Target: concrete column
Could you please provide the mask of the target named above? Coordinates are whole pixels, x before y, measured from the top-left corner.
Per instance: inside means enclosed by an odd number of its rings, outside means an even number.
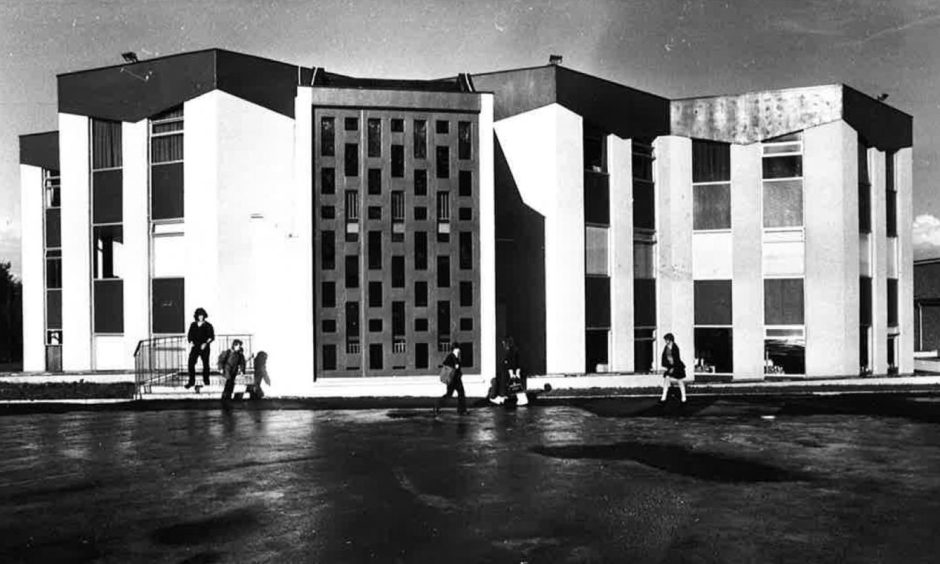
[[[45,249],[44,239],[45,221],[43,170],[39,167],[28,165],[20,165],[21,203],[21,254],[23,341],[23,370],[27,372],[45,371],[45,259],[44,255]]]
[[[762,236],[763,232],[761,199],[762,189],[761,181],[762,149],[759,143],[747,145],[731,145],[731,206],[733,278],[732,286],[733,352],[734,379],[764,379],[764,308],[762,262]]]
[[[634,372],[634,315],[633,298],[634,294],[633,233],[632,164],[632,141],[609,134],[607,142],[610,202],[610,248],[611,308],[611,334],[610,371]]]
[[[62,255],[63,347],[63,370],[68,371],[90,370],[92,366],[91,309],[91,239],[89,121],[88,117],[59,113],[59,133],[61,188]]]
[[[807,341],[806,358],[807,376],[857,376],[859,371],[859,296],[858,175],[855,131],[842,120],[807,129],[804,133],[804,219],[806,238],[805,315]]]
[[[124,280],[124,368],[134,368],[133,355],[139,340],[148,338],[150,333],[150,296],[149,195],[148,120],[144,119],[136,123],[124,123],[122,128],[123,158],[123,223],[124,247],[122,276]]]
[[[664,136],[656,139],[654,146],[656,153],[657,188],[656,192],[657,232],[659,244],[657,294],[657,336],[660,344],[665,333],[673,333],[688,363],[694,358],[694,288],[692,274],[692,173],[691,139],[674,136]],[[657,353],[655,361],[658,365],[659,357]]]
[[[898,219],[898,243],[899,281],[898,285],[899,319],[898,365],[900,374],[911,374],[914,370],[914,356],[913,266],[912,227],[913,221],[912,184],[912,149],[909,147],[898,150],[895,161]]]
[[[479,146],[480,228],[480,273],[481,289],[480,308],[481,326],[480,330],[481,346],[480,366],[482,379],[487,382],[494,376],[497,362],[496,351],[497,340],[496,327],[496,252],[494,154],[494,99],[492,94],[482,94],[481,99],[481,110],[479,116]]]
[[[872,290],[873,300],[872,321],[873,343],[871,350],[873,374],[886,374],[887,368],[887,238],[886,214],[885,153],[871,147],[868,151],[869,156],[872,205],[873,212],[871,240],[872,250]]]

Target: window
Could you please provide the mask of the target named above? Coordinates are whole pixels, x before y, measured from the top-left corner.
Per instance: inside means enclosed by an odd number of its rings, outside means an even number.
[[[383,370],[383,348],[382,344],[369,344],[369,366],[370,370]]]
[[[459,187],[459,194],[464,197],[469,197],[473,195],[473,172],[466,170],[461,170],[457,175]]]
[[[150,121],[151,164],[178,162],[182,162],[184,157],[183,144],[183,108],[179,106],[152,117]]]
[[[417,343],[415,346],[415,358],[416,368],[428,368],[428,356],[429,358],[428,343]]]
[[[61,289],[62,285],[62,266],[61,251],[47,251],[46,255],[46,289]]]
[[[634,327],[655,327],[656,323],[656,280],[651,278],[646,279],[634,278]]]
[[[381,194],[382,174],[381,169],[371,168],[368,171],[367,186],[368,194],[373,195]]]
[[[462,270],[469,270],[473,268],[473,240],[471,232],[466,231],[459,234],[459,268]]]
[[[320,126],[320,138],[321,156],[329,156],[331,157],[335,155],[335,119],[332,117],[321,117]]]
[[[440,179],[445,179],[450,177],[449,149],[447,146],[436,146],[436,177]]]
[[[321,306],[324,308],[332,308],[336,306],[335,291],[335,282],[329,281],[321,282]]]
[[[368,215],[368,219],[373,220],[381,220],[382,214],[382,208],[379,206],[369,206],[367,210]]]
[[[414,190],[416,196],[423,196],[427,195],[427,171],[422,169],[416,169],[414,172]]]
[[[150,178],[151,218],[155,220],[183,218],[184,214],[183,179],[183,111],[181,106],[153,117],[150,121],[151,164]]]
[[[416,281],[415,284],[415,299],[414,297],[416,307],[427,307],[428,303],[428,283],[425,281]]]
[[[449,337],[450,333],[450,306],[449,301],[445,300],[438,301],[437,314],[437,329],[439,337]]]
[[[45,209],[45,246],[48,248],[56,248],[61,247],[61,208]]]
[[[473,318],[461,318],[459,321],[460,331],[473,331]]]
[[[152,279],[152,332],[159,334],[176,334],[185,332],[184,283],[184,278]]]
[[[123,216],[123,175],[121,170],[108,170],[94,173],[92,192],[92,220],[94,224],[113,223],[121,223]]]
[[[692,140],[692,149],[693,183],[730,182],[730,144],[708,141]]]
[[[887,325],[890,327],[898,327],[898,279],[888,278],[887,281]]]
[[[871,186],[869,172],[869,168],[868,147],[860,136],[857,143],[858,159],[858,198],[859,220],[859,233],[871,233]]]
[[[347,302],[345,306],[345,315],[346,333],[347,339],[353,338],[358,341],[359,333],[359,306],[358,302]]]
[[[472,134],[471,123],[466,121],[460,121],[458,124],[458,158],[462,160],[470,159],[472,151]]]
[[[336,324],[336,320],[332,319],[323,319],[321,323],[321,328],[323,333],[335,333],[337,325]]]
[[[332,344],[326,344],[322,346],[322,364],[323,370],[336,370],[336,359],[337,355],[336,350],[336,346]]]
[[[766,325],[804,325],[804,302],[803,279],[764,279],[764,319]]]
[[[423,206],[416,206],[414,209],[414,219],[424,221],[422,220],[427,220],[427,207]]]
[[[460,300],[460,307],[473,307],[473,287],[472,282],[466,281],[461,281],[459,286]]]
[[[897,237],[897,194],[895,176],[895,164],[896,152],[890,151],[886,153],[885,163],[886,167],[885,172],[886,194],[886,229],[887,237]]]
[[[872,277],[862,276],[860,279],[860,325],[869,326],[872,324],[872,299],[873,295],[872,290]]]
[[[46,329],[61,329],[62,325],[62,294],[61,290],[47,290],[46,295]],[[61,330],[59,333],[59,343],[48,343],[51,344],[61,344]]]
[[[767,179],[780,178],[793,178],[802,176],[802,160],[801,156],[795,155],[789,156],[763,157],[762,168],[763,178]]]
[[[404,176],[404,146],[400,144],[393,144],[391,147],[391,176],[395,178],[400,178]]]
[[[732,286],[730,280],[694,280],[694,325],[732,325]]]
[[[92,171],[122,167],[122,126],[121,122],[91,119]]]
[[[428,244],[427,233],[419,231],[414,233],[414,250],[415,270],[427,270]]]
[[[654,364],[654,359],[657,352],[655,349],[655,329],[642,329],[638,328],[635,330],[634,345],[634,369],[635,373],[648,373],[652,372]]]
[[[335,219],[335,207],[331,205],[323,205],[320,209],[320,215],[321,219]]]
[[[358,126],[359,120],[355,117],[346,117],[344,120],[344,129],[347,131],[354,131],[358,130]]]
[[[603,366],[607,366],[609,362],[609,350],[610,332],[606,329],[589,329],[585,331],[585,372],[592,373],[598,372]]]
[[[321,168],[321,193],[326,195],[335,193],[335,170],[329,167]]]
[[[371,118],[367,120],[367,147],[368,157],[372,158],[381,157],[381,119]]]
[[[114,226],[94,226],[93,231],[93,271],[95,279],[101,279],[122,278],[123,227],[119,225]]]
[[[472,367],[474,363],[473,342],[470,341],[460,342],[461,349],[461,353],[462,367]]]
[[[406,332],[405,329],[405,303],[402,301],[394,301],[392,304],[392,332],[393,336],[404,336]]]
[[[472,208],[466,207],[460,207],[458,211],[459,213],[458,218],[462,221],[472,221]]]
[[[358,222],[359,218],[359,213],[358,192],[354,190],[347,190],[345,194],[345,217],[347,222]]]
[[[346,143],[344,153],[344,174],[348,177],[358,177],[359,162],[358,144],[354,143]]]
[[[765,374],[805,374],[805,330],[801,327],[796,328],[766,328],[764,346],[765,350],[764,367]]]
[[[391,121],[391,132],[404,132],[404,120],[400,118],[392,118]]]
[[[101,279],[94,282],[93,302],[94,306],[94,333],[123,334],[124,327],[123,304],[123,280]]]
[[[405,257],[400,255],[392,256],[392,288],[404,288],[405,284]]]
[[[44,182],[45,194],[44,204],[46,209],[51,209],[60,208],[61,204],[61,180],[59,171],[55,170],[44,170],[45,178]]]
[[[414,159],[427,159],[427,123],[423,120],[414,120],[414,130],[413,134],[414,138]]]
[[[437,286],[440,288],[445,288],[450,287],[450,257],[446,255],[437,256]]]
[[[379,333],[383,331],[383,319],[375,318],[377,319],[369,319],[368,324],[369,332]]]
[[[359,265],[358,256],[354,255],[347,255],[345,258],[345,288],[359,288]]]
[[[604,227],[599,227],[587,226],[585,229],[585,241],[586,275],[600,275],[607,276],[609,273],[609,266],[608,249],[609,243],[608,228]]]
[[[379,281],[370,281],[368,284],[368,288],[369,308],[378,308],[382,307],[382,283]]]
[[[707,230],[730,229],[731,225],[730,192],[730,144],[693,140],[692,145],[693,189],[693,230]]]
[[[372,270],[382,269],[382,254],[381,231],[370,231],[368,234],[368,268]]]
[[[765,141],[762,146],[763,192],[763,228],[803,227],[803,194],[802,169],[802,138],[800,133],[797,133]]]
[[[606,164],[606,149],[605,136],[604,132],[592,129],[586,127],[583,138],[583,162],[585,170],[598,173],[602,173],[607,171]]]
[[[584,204],[584,216],[585,222],[600,225],[609,225],[610,217],[609,177],[605,174],[601,174],[586,172],[584,175],[583,190]]]
[[[449,122],[444,120],[437,120],[436,123],[436,133],[441,134],[445,134],[449,133]]]
[[[415,318],[414,328],[415,332],[424,332],[428,331],[428,319],[424,318]]]
[[[610,277],[589,276],[585,278],[585,323],[587,328],[592,329],[606,329],[610,327],[610,312],[611,308],[610,291]]]
[[[405,219],[405,203],[404,192],[400,191],[393,191],[391,195],[392,221],[395,222],[403,223]]]
[[[321,231],[321,268],[324,270],[333,270],[335,267],[335,232],[330,230],[330,231]]]
[[[634,228],[651,230],[655,229],[655,207],[653,169],[654,155],[652,145],[652,139],[640,138],[634,138],[632,142],[633,192],[633,214]]]
[[[704,328],[696,327],[694,331],[695,347],[695,372],[702,373],[733,373],[733,336],[731,328]]]
[[[437,193],[437,217],[439,223],[445,223],[450,221],[450,216],[449,193],[442,191]]]
[[[650,241],[635,240],[633,246],[634,268],[634,278],[643,279],[650,279],[655,278],[655,268],[654,243]]]

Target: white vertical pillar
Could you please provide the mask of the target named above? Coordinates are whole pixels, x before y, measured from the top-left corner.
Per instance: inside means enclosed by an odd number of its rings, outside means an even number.
[[[124,246],[122,271],[124,298],[124,342],[125,350],[123,364],[124,368],[132,368],[134,364],[133,355],[138,341],[148,337],[150,326],[150,273],[149,228],[148,119],[133,123],[124,123],[122,128],[123,160],[123,224]]]
[[[609,359],[612,371],[632,372],[634,368],[634,282],[633,246],[632,141],[609,134],[607,141],[610,205],[610,255],[609,259],[611,288],[611,347]]]
[[[805,314],[807,344],[806,353],[806,376],[857,376],[859,372],[859,240],[856,132],[842,120],[807,129],[804,133],[804,218],[806,239]]]
[[[674,136],[662,136],[655,140],[657,181],[656,194],[658,253],[657,308],[657,337],[660,344],[665,333],[673,333],[681,350],[685,351],[686,362],[690,364],[694,356],[694,290],[692,270],[692,172],[691,139]],[[660,359],[657,353],[655,360],[657,367]]]
[[[872,321],[873,343],[871,350],[871,358],[873,374],[885,374],[887,370],[887,254],[887,232],[886,219],[885,153],[874,148],[869,148],[868,153],[870,168],[869,172],[871,185],[872,221],[871,244],[873,251],[871,270],[872,270]]]
[[[733,356],[734,379],[763,379],[764,325],[764,309],[762,263],[762,236],[763,232],[761,200],[762,150],[760,142],[747,145],[731,145],[731,207],[733,279],[732,286]]]
[[[480,365],[482,378],[487,381],[495,376],[496,364],[496,288],[495,201],[494,158],[494,101],[493,94],[481,94],[481,110],[479,116],[479,156],[480,218],[479,224],[480,250],[480,312],[481,324],[480,333],[481,345]]]
[[[90,144],[89,119],[84,116],[59,113],[59,133],[61,188],[62,260],[63,367],[64,371],[90,370],[92,366],[91,317],[91,249],[90,170]]]
[[[914,356],[913,266],[912,227],[913,223],[912,178],[912,147],[899,149],[896,155],[895,170],[896,169],[898,245],[899,280],[898,287],[898,318],[900,333],[898,340],[898,367],[901,374],[909,374],[914,372]]]
[[[23,370],[27,372],[45,371],[45,290],[44,199],[43,170],[39,167],[28,165],[20,165],[21,203],[21,254],[23,342]]]

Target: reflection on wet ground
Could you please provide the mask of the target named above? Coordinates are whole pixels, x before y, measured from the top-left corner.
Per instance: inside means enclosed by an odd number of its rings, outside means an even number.
[[[888,417],[866,413],[762,417],[765,410],[742,404],[734,416],[711,417],[701,401],[694,416],[622,417],[624,411],[653,408],[598,399],[589,411],[575,407],[485,408],[459,418],[452,409],[436,418],[426,409],[340,411],[217,409],[84,412],[6,416],[0,442],[0,562],[106,561],[227,562],[235,561],[400,562],[852,561],[856,562],[931,561],[940,544],[934,529],[940,508],[940,430],[925,410],[916,417]]]

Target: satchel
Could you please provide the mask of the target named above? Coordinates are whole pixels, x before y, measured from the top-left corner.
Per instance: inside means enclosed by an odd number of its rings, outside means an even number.
[[[440,372],[440,381],[444,384],[449,386],[453,380],[454,370],[452,366],[442,365]]]

